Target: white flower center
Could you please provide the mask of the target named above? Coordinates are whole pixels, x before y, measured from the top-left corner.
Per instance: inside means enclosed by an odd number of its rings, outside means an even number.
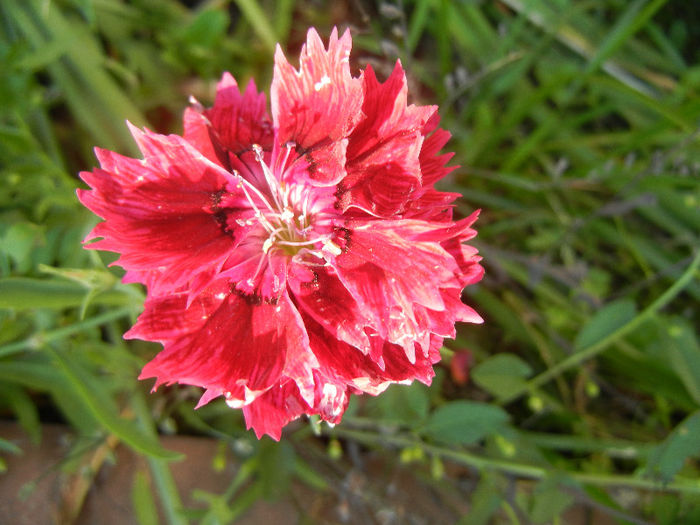
[[[254,144],[252,148],[263,173],[265,186],[261,190],[239,175],[238,187],[242,190],[254,213],[255,218],[268,234],[262,245],[263,254],[267,254],[276,249],[281,250],[285,255],[293,256],[304,250],[322,258],[321,250],[338,256],[342,251],[331,239],[331,233],[320,233],[314,230],[314,212],[309,208],[312,197],[311,188],[304,185],[286,184],[283,177],[278,177],[264,159],[264,152],[261,146]],[[277,170],[283,174],[290,154],[296,145],[288,142],[285,153],[277,164]]]

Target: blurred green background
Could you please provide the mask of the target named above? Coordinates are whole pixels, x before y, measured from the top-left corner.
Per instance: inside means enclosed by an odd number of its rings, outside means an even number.
[[[147,460],[134,476],[131,504],[135,523],[231,523],[259,501],[287,498],[289,487],[299,483],[334,501],[321,513],[301,505],[292,523],[412,523],[384,520],[381,510],[394,508],[391,493],[376,491],[347,502],[339,489],[352,473],[368,475],[367,461],[379,461],[384,472],[409,474],[458,523],[569,523],[566,512],[574,506],[590,521],[593,510],[611,523],[700,523],[700,349],[697,338],[700,291],[700,4],[683,0],[408,0],[392,2],[348,1],[4,0],[0,4],[0,419],[15,420],[36,443],[46,422],[68,424],[74,437],[65,460],[53,466],[69,473],[107,447],[95,469],[115,460],[114,447],[126,447]],[[115,254],[83,251],[80,241],[98,220],[76,202],[77,172],[94,168],[93,146],[137,155],[124,120],[160,131],[181,133],[181,115],[190,94],[210,105],[219,74],[228,70],[243,84],[252,76],[263,90],[269,86],[276,41],[294,62],[309,25],[326,37],[334,25],[353,31],[353,72],[371,64],[384,79],[399,57],[407,70],[412,102],[438,105],[459,168],[441,188],[462,193],[457,214],[482,208],[477,241],[487,272],[482,284],[468,288],[465,298],[487,319],[483,326],[462,325],[457,340],[448,341],[433,386],[393,386],[379,398],[354,398],[342,424],[332,428],[302,420],[289,426],[279,445],[245,431],[241,415],[218,400],[195,412],[198,389],[173,386],[148,395],[149,384],[136,381],[141,366],[159,350],[156,345],[120,338],[142,308],[144,293],[140,286],[120,284],[121,269],[107,266]],[[160,444],[156,434],[211,437],[225,453],[217,464],[201,464],[201,474],[230,467],[232,476],[217,492],[181,493],[172,474],[174,454]],[[14,441],[0,437],[0,470],[21,451]],[[415,510],[415,523],[437,522]],[[83,499],[78,497],[71,516],[79,516]],[[345,500],[349,514],[337,510]]]

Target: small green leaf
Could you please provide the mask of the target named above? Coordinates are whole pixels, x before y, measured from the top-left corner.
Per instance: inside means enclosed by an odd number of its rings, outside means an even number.
[[[185,30],[182,35],[183,43],[188,46],[201,46],[205,48],[212,48],[220,38],[224,36],[226,29],[229,24],[229,17],[222,11],[214,9],[206,9],[198,14]]]
[[[6,440],[7,439],[0,438],[0,451],[7,453],[14,454],[18,455],[22,453],[22,449],[10,441]]]
[[[414,426],[425,420],[428,412],[429,404],[429,400],[426,386],[416,382],[410,386],[398,385],[393,385],[386,390],[382,395],[372,400],[372,408],[376,407],[378,414],[376,415],[385,421]],[[370,411],[374,414],[374,409]]]
[[[487,525],[499,508],[504,497],[506,482],[501,474],[490,471],[484,471],[481,475],[478,484],[473,492],[471,496],[469,510],[459,521],[456,525]]]
[[[425,435],[437,441],[450,444],[474,444],[489,435],[496,433],[506,427],[509,417],[504,410],[497,406],[479,402],[469,401],[453,401],[438,408],[430,417],[422,431]]]
[[[26,390],[17,385],[9,383],[6,384],[0,383],[0,398],[12,411],[23,429],[30,437],[33,443],[38,444],[41,438],[41,426],[38,408]]]
[[[592,346],[611,334],[634,318],[636,314],[636,308],[634,302],[628,299],[622,299],[606,305],[592,316],[579,332],[574,342],[574,346],[576,350],[581,350]]]
[[[253,29],[269,50],[274,51],[278,40],[273,28],[270,24],[269,19],[260,5],[256,0],[236,0],[236,4]]]
[[[472,378],[476,384],[488,392],[497,397],[507,396],[513,392],[517,391],[525,384],[525,380],[531,375],[532,371],[529,365],[516,355],[507,353],[493,355],[475,367],[472,371]]]
[[[328,489],[328,484],[325,478],[320,474],[311,466],[307,462],[302,459],[297,457],[295,460],[294,473],[298,479],[316,491],[323,491]]]
[[[683,319],[677,318],[670,326],[661,328],[664,332],[663,338],[673,370],[677,373],[691,397],[700,405],[700,348],[694,332],[690,325]]]
[[[700,454],[700,411],[697,411],[681,422],[667,438],[654,449],[647,467],[647,471],[659,477],[665,482],[670,482],[678,471],[682,468],[687,458]]]
[[[285,441],[275,443],[268,439],[264,441],[260,442],[258,472],[259,480],[263,494],[266,499],[276,499],[284,495],[289,489],[291,483],[292,475],[296,467],[296,455],[293,448],[289,442]]]
[[[80,319],[84,318],[88,307],[98,293],[113,287],[117,283],[117,279],[114,275],[107,271],[103,270],[72,268],[56,268],[41,263],[38,268],[41,272],[59,276],[78,283],[86,287],[87,291],[82,299],[80,307]]]
[[[59,268],[43,264],[39,264],[38,269],[43,273],[54,275],[79,283],[88,288],[102,289],[106,289],[115,285],[118,279],[110,272],[103,270],[75,268]]]
[[[3,251],[16,262],[16,264],[21,265],[25,263],[30,254],[32,249],[42,236],[42,229],[40,226],[26,222],[18,222],[8,228],[2,240],[1,246]]]
[[[543,523],[550,523],[573,503],[574,499],[572,495],[562,490],[561,485],[561,481],[554,478],[547,478],[538,483],[535,488],[532,495],[532,504],[530,510],[530,515],[532,522],[536,524]]]

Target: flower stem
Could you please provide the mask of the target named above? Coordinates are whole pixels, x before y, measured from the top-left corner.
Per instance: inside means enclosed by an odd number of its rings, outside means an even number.
[[[535,377],[523,385],[520,389],[498,399],[499,404],[507,404],[536,389],[566,371],[595,356],[600,353],[612,344],[636,328],[657,312],[677,296],[692,280],[700,264],[700,250],[698,250],[693,259],[681,277],[650,305],[643,311],[628,322],[602,339],[565,359]]]
[[[542,467],[476,455],[463,450],[458,450],[428,444],[418,439],[399,435],[383,434],[347,429],[338,426],[333,429],[322,427],[323,433],[332,436],[350,439],[368,445],[390,445],[407,448],[412,447],[418,447],[428,454],[435,455],[475,469],[479,471],[490,470],[536,480],[544,479],[551,475],[564,475],[575,481],[586,484],[607,487],[627,487],[655,491],[676,492],[700,494],[700,480],[682,478],[672,483],[664,483],[650,479],[603,473],[591,473],[575,472],[557,469],[549,469]]]

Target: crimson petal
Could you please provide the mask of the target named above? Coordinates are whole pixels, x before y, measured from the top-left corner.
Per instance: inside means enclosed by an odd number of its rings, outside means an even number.
[[[138,338],[162,342],[164,348],[142,371],[140,378],[157,377],[156,385],[178,383],[195,385],[221,392],[240,392],[243,387],[246,394],[238,400],[243,406],[278,383],[289,357],[305,352],[308,347],[308,338],[294,307],[286,297],[276,304],[255,304],[230,291],[225,281],[220,281],[198,295],[188,308],[186,294],[175,294],[165,298],[152,298],[147,300],[145,310],[134,327],[125,334],[125,338]]]
[[[352,206],[376,216],[387,217],[400,213],[423,183],[419,158],[423,141],[423,129],[437,108],[433,106],[419,107],[407,105],[407,86],[405,72],[398,61],[392,74],[383,84],[378,82],[372,68],[368,66],[362,76],[364,92],[362,111],[365,116],[353,130],[349,138],[347,153],[347,175],[340,184],[338,195],[341,210],[345,211]]]

